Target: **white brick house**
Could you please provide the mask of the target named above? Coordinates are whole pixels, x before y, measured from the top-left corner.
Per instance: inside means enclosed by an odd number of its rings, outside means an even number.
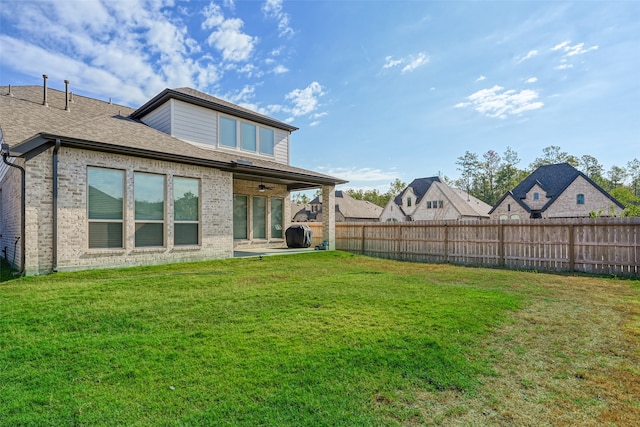
[[[601,216],[618,216],[624,210],[624,206],[588,177],[566,162],[558,164],[545,165],[538,168],[513,189],[505,194],[490,212],[491,218],[503,220],[510,219],[589,217],[590,213],[594,212]]]
[[[290,191],[321,187],[328,203],[333,203],[334,186],[346,181],[289,165],[290,136],[295,127],[189,88],[166,89],[141,107],[134,109],[47,88],[43,86],[0,87],[0,128],[2,132],[3,155],[0,170],[0,255],[28,275],[83,269],[155,264],[231,257],[238,247],[283,247],[291,216]],[[330,217],[322,233],[333,249],[333,223]]]
[[[416,178],[397,196],[388,202],[379,218],[380,222],[393,221],[446,220],[471,220],[488,219],[491,206],[459,189],[453,188],[442,182],[439,177]]]

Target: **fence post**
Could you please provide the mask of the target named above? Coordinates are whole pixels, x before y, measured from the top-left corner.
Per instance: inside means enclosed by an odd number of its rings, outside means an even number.
[[[448,225],[446,222],[444,225],[444,253],[445,263],[449,263],[449,259],[448,240]]]
[[[500,222],[498,231],[499,245],[499,249],[498,247],[499,253],[499,262],[501,267],[504,267],[506,263],[505,257],[504,228],[504,223]]]
[[[568,229],[569,237],[568,235],[569,241],[568,250],[569,266],[569,270],[574,273],[575,269],[575,228],[573,224],[569,224],[569,231]]]
[[[364,224],[361,228],[361,254],[363,254],[364,256],[365,246],[365,227]]]

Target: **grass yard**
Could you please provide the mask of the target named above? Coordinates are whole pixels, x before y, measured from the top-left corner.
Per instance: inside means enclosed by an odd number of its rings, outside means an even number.
[[[243,426],[526,425],[629,425],[640,421],[640,281],[552,275],[397,262],[334,252],[314,253],[128,269],[70,273],[14,280],[0,284],[0,425],[132,425]]]

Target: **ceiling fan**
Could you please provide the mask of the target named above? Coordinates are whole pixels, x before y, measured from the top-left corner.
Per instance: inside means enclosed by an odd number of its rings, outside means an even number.
[[[269,187],[263,184],[262,179],[260,183],[258,186],[258,191],[260,192],[264,192],[266,190],[273,190],[274,187]]]

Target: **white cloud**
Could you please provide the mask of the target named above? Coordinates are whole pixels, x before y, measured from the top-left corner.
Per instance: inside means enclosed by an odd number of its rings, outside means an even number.
[[[410,57],[409,59],[409,63],[402,69],[402,73],[414,71],[414,70],[427,63],[428,63],[429,59],[427,55],[423,53],[419,53],[416,57]]]
[[[584,43],[580,43],[578,44],[573,46],[568,47],[568,49],[564,50],[567,52],[566,56],[572,56],[579,55],[592,51],[599,49],[597,45],[584,49]]]
[[[468,101],[459,103],[454,106],[456,108],[472,108],[478,112],[488,117],[504,119],[509,116],[518,115],[524,112],[541,108],[544,104],[537,100],[539,96],[537,92],[533,90],[522,90],[519,92],[515,90],[505,90],[500,86],[496,85],[491,88],[478,91],[467,97]]]
[[[288,72],[289,70],[289,69],[282,65],[277,65],[277,66],[273,68],[272,72],[275,74],[283,74]]]
[[[392,68],[402,66],[401,73],[411,72],[429,62],[429,58],[427,54],[423,52],[421,52],[416,55],[409,55],[403,58],[395,59],[391,56],[385,56],[385,62],[383,66],[384,69]]]
[[[529,78],[524,82],[530,84],[537,82],[539,80],[535,77],[530,77],[532,78]]]
[[[530,59],[538,54],[538,51],[536,50],[530,50],[527,54],[518,61],[518,63],[520,63],[526,60]]]
[[[486,77],[484,75],[480,75],[475,81],[475,83],[480,82],[486,80]]]
[[[592,51],[598,50],[598,45],[590,46],[592,47],[585,48],[585,43],[580,43],[571,45],[571,41],[564,41],[551,48],[551,51],[558,52],[562,52],[561,64],[553,69],[560,70],[565,70],[573,68],[573,64],[570,64],[569,61],[572,57],[585,54]]]
[[[598,50],[598,44],[585,49],[585,43],[579,43],[572,46],[570,45],[571,41],[565,41],[555,46],[550,50],[555,51],[560,51],[564,52],[564,56],[569,57],[577,55],[581,55],[591,51]]]
[[[25,74],[50,74],[52,85],[56,79],[70,79],[75,90],[81,89],[89,94],[108,93],[116,102],[135,105],[145,101],[166,87],[190,86],[203,90],[212,89],[220,79],[224,65],[220,59],[208,53],[202,54],[200,45],[189,34],[182,20],[184,14],[178,10],[173,16],[164,7],[173,5],[173,0],[139,0],[134,2],[95,0],[84,0],[71,2],[10,2],[2,11],[3,15],[12,15],[12,36],[3,36],[3,63],[8,66]],[[203,28],[225,23],[224,19],[215,7],[207,7]]]
[[[556,51],[564,49],[565,47],[569,45],[570,41],[564,41],[550,49],[553,51]]]
[[[262,9],[266,17],[277,19],[278,23],[279,37],[290,36],[294,35],[294,30],[291,28],[289,15],[282,11],[282,0],[266,0],[262,8]]]
[[[294,117],[307,115],[313,112],[318,108],[319,102],[319,98],[324,94],[322,86],[317,82],[313,81],[310,85],[303,89],[296,89],[292,91],[285,96],[285,99],[292,103],[292,107],[288,108],[286,111],[293,115]]]
[[[202,24],[202,28],[206,30],[214,29],[207,39],[207,43],[220,51],[224,60],[235,62],[243,62],[248,60],[257,41],[257,37],[253,37],[242,32],[242,28],[244,23],[241,19],[235,18],[226,19],[218,5],[212,3],[203,10],[205,18]]]
[[[399,65],[402,64],[403,60],[395,60],[391,57],[393,56],[389,56],[385,57],[385,63],[383,66],[383,68],[391,68]]]

